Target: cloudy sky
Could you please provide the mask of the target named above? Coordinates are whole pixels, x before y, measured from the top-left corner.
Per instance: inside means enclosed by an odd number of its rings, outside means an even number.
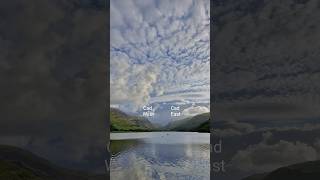
[[[37,0],[30,2],[13,0],[11,1],[0,1],[0,8],[1,14],[0,21],[0,95],[1,101],[0,118],[0,144],[7,144],[20,147],[31,151],[39,156],[43,157],[60,166],[72,169],[82,169],[86,171],[98,171],[105,172],[105,147],[107,130],[105,114],[105,100],[107,96],[105,85],[106,79],[106,31],[106,14],[104,1],[60,0],[56,1],[44,0]]]
[[[111,93],[111,106],[119,108],[128,113],[139,113],[143,105],[152,105],[155,110],[156,114],[153,121],[159,123],[164,123],[168,121],[168,114],[171,105],[179,105],[185,116],[209,111],[210,87],[210,49],[209,40],[210,23],[209,0],[205,0],[197,1],[187,0],[181,3],[181,1],[155,0],[111,0],[110,14],[111,32],[111,45],[110,49],[111,63],[110,85]]]
[[[317,30],[318,26],[319,14],[318,9],[315,5],[316,1],[304,1],[298,2],[290,0],[265,2],[257,0],[228,0],[225,4],[217,3],[213,12],[215,20],[213,24],[215,51],[213,65],[215,67],[212,78],[213,84],[212,89],[215,99],[215,109],[221,108],[225,110],[225,115],[231,118],[245,117],[283,119],[302,118],[316,118],[320,116],[318,109],[320,105],[319,96],[319,83],[320,67],[318,61],[319,56],[320,36]],[[222,112],[219,110],[214,113]]]
[[[214,154],[212,156],[214,161],[223,159],[227,161],[227,175],[216,176],[220,180],[234,180],[243,178],[256,173],[270,172],[278,168],[298,163],[320,159],[320,150],[319,146],[320,128],[319,123],[320,91],[320,66],[319,61],[320,33],[319,28],[320,12],[317,0],[300,1],[290,0],[271,0],[267,1],[253,0],[225,0],[214,2],[212,28],[214,36],[213,41],[214,45],[213,66],[211,79],[212,83],[214,118],[211,122],[214,129],[211,142],[215,143],[222,138],[224,151],[220,155]]]

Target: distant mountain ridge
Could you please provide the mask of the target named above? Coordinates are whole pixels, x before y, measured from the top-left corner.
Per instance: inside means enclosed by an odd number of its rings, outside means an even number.
[[[306,162],[292,165],[280,168],[273,171],[269,173],[266,173],[253,175],[243,179],[244,180],[287,180],[285,179],[292,180],[319,180],[320,178],[320,161],[309,161],[311,162]]]
[[[152,131],[156,130],[169,131],[179,131],[202,132],[208,132],[210,131],[209,124],[210,117],[210,113],[205,113],[201,114],[191,117],[180,120],[174,121],[170,123],[163,127],[160,127],[151,123],[148,119],[142,117],[134,116],[129,115],[118,109],[114,108],[110,108],[110,113],[111,131]]]
[[[111,127],[111,131],[150,131],[155,129],[155,126],[147,119],[142,117],[134,116],[129,115],[125,113],[118,109],[114,108],[110,108],[110,117]]]
[[[165,130],[166,129],[174,131],[182,131],[201,132],[209,132],[210,130],[209,125],[210,117],[210,113],[205,113],[197,115],[187,118],[180,120],[178,120],[171,122],[165,126]]]

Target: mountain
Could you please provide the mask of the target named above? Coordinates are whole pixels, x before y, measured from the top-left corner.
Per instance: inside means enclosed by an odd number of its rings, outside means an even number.
[[[320,161],[309,161],[311,162],[306,162],[288,166],[280,168],[269,173],[259,174],[248,177],[242,180],[282,180],[286,179],[295,180],[319,180],[320,178]]]
[[[166,129],[174,131],[182,131],[201,132],[209,132],[210,130],[209,122],[210,118],[210,113],[205,113],[201,114],[180,120],[174,121],[169,123],[165,128]]]
[[[211,120],[209,120],[203,123],[196,129],[194,129],[198,132],[210,132],[210,125],[209,121]]]
[[[110,113],[111,127],[111,131],[150,131],[154,129],[154,127],[152,123],[148,120],[146,118],[134,116],[131,116],[119,110],[114,108],[110,108]]]
[[[32,153],[23,149],[11,146],[4,145],[0,145],[0,179],[13,180],[74,180],[101,180],[106,178],[105,175],[95,175],[83,172],[65,169],[57,166],[53,164],[47,160],[43,158],[39,157]]]

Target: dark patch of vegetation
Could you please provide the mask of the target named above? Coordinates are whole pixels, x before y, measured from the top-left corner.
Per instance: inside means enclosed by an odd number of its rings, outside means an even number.
[[[209,125],[210,119],[210,113],[203,113],[205,114],[201,114],[194,116],[193,117],[175,121],[170,123],[166,126],[166,128],[172,131],[177,131],[196,132],[210,132],[210,123]]]
[[[277,169],[269,173],[259,174],[253,175],[242,180],[283,180],[287,179],[294,180],[319,180],[320,178],[320,161],[311,161],[309,162],[301,163]]]
[[[4,145],[0,145],[0,179],[3,180],[101,180],[107,177],[104,175],[97,175],[84,172],[67,169],[59,167],[55,165],[47,160],[36,155],[30,152],[20,148],[9,146]]]

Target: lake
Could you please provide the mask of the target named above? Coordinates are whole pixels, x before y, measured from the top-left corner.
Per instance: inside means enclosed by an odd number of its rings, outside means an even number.
[[[110,171],[111,180],[192,180],[210,180],[210,133],[182,132],[138,132],[136,133],[111,133],[111,140],[110,149],[112,153]]]

